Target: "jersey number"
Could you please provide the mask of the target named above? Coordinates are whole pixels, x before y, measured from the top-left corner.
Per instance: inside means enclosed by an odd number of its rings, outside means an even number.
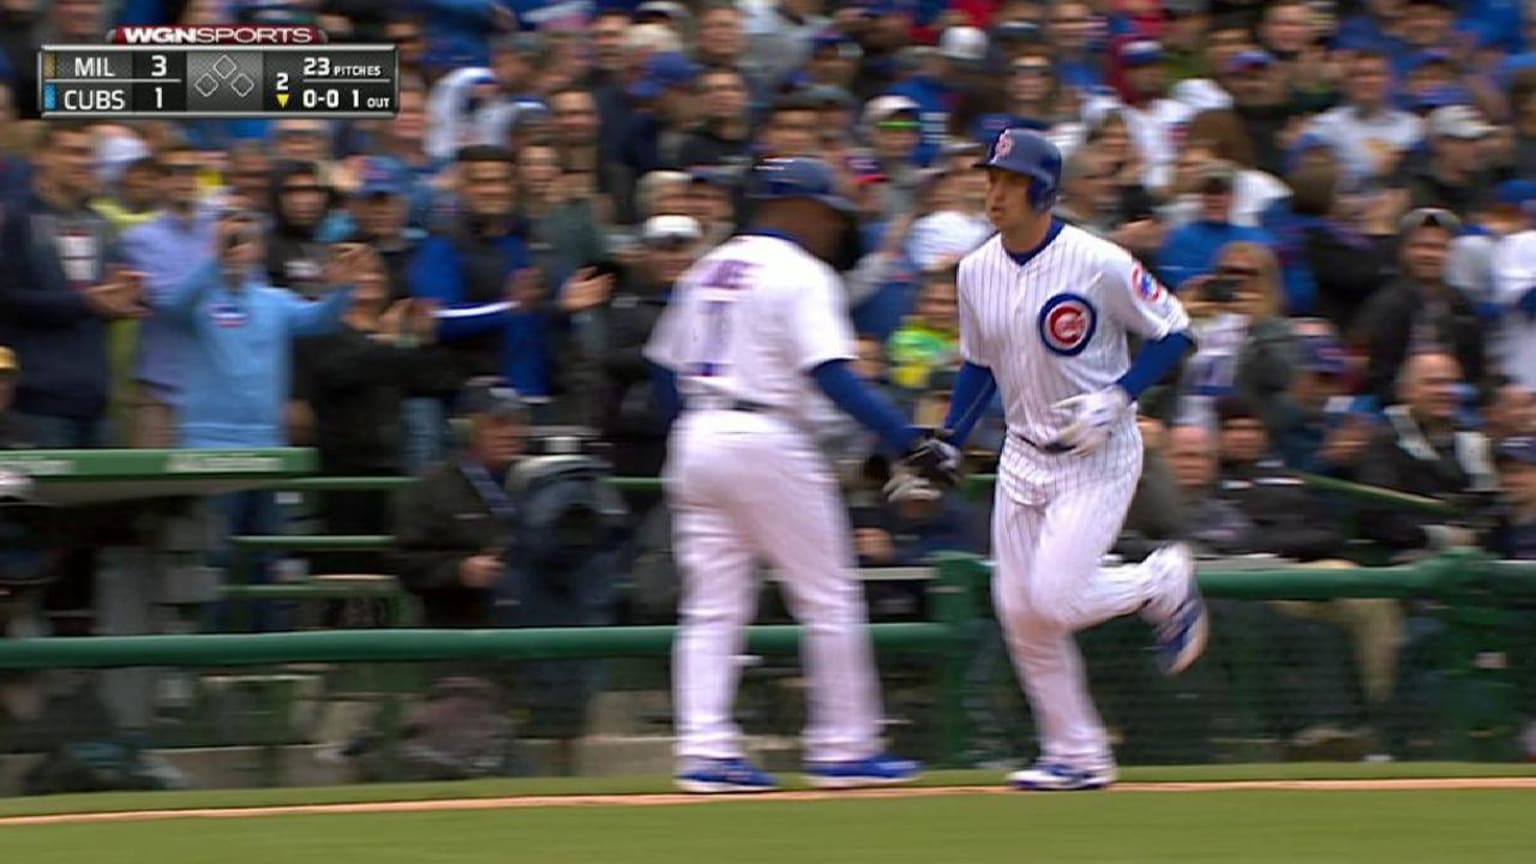
[[[753,266],[746,262],[733,260],[720,261],[699,285],[710,299],[702,300],[699,313],[699,330],[695,341],[696,351],[691,373],[699,377],[714,377],[724,374],[729,366],[727,359],[732,331],[732,309],[736,299],[729,294],[745,287],[746,276]]]

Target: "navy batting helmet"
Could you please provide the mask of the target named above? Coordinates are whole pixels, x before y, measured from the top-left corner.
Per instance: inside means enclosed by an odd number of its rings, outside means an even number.
[[[1000,132],[984,158],[976,163],[976,167],[993,168],[1027,176],[1034,180],[1030,187],[1030,203],[1038,211],[1045,211],[1053,206],[1059,193],[1063,164],[1063,158],[1058,147],[1037,131],[1014,126]]]
[[[756,200],[771,200],[801,198],[813,199],[844,213],[853,214],[856,210],[853,204],[836,192],[836,176],[827,164],[818,159],[808,157],[771,158],[758,165],[752,176],[751,197]]]

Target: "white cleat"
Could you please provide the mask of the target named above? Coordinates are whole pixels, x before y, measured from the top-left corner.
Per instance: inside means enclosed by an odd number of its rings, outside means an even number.
[[[1118,779],[1115,768],[1087,769],[1075,768],[1064,763],[1039,760],[1031,767],[1008,774],[1008,783],[1015,789],[1026,791],[1080,791],[1102,789],[1111,785]]]
[[[1174,543],[1156,550],[1147,560],[1147,564],[1158,569],[1167,581],[1167,596],[1158,610],[1154,611],[1157,634],[1158,664],[1168,676],[1177,675],[1191,666],[1203,653],[1209,637],[1209,616],[1198,585],[1194,555],[1189,546],[1183,543]]]

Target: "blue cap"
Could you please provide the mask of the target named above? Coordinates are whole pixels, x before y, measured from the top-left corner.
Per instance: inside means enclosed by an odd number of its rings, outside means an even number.
[[[889,15],[906,14],[916,15],[917,3],[912,0],[871,0],[863,5],[869,15],[877,17]]]
[[[1429,89],[1419,94],[1414,102],[1419,110],[1430,110],[1450,106],[1471,104],[1471,99],[1464,89],[1456,85],[1447,85]]]
[[[359,177],[359,182],[356,194],[361,197],[396,196],[404,194],[409,184],[408,170],[404,164],[395,158],[386,156],[371,156],[365,158]]]
[[[848,35],[838,30],[832,29],[818,31],[813,38],[813,45],[816,50],[828,47],[840,46],[846,44],[853,44],[854,40]]]
[[[1163,58],[1163,50],[1161,44],[1153,40],[1139,39],[1124,43],[1119,50],[1119,57],[1124,65],[1142,65],[1160,62]]]
[[[1043,33],[1039,25],[1033,21],[1023,20],[1009,20],[997,26],[995,32],[998,39],[1003,40],[1030,42],[1042,41]]]
[[[1500,459],[1515,461],[1529,465],[1536,465],[1536,437],[1526,436],[1516,436],[1504,440],[1497,449],[1497,454]]]
[[[1342,345],[1336,338],[1326,335],[1311,335],[1302,337],[1297,340],[1298,367],[1305,371],[1322,374],[1341,375],[1349,370],[1347,355]]]
[[[646,62],[642,78],[630,91],[632,96],[639,99],[655,99],[666,89],[691,84],[699,76],[700,67],[679,52],[660,52],[650,56]]]
[[[1532,201],[1536,201],[1536,180],[1515,179],[1505,181],[1498,184],[1495,189],[1495,200],[1501,204],[1520,206]]]
[[[758,165],[753,173],[751,197],[757,200],[775,200],[805,198],[815,200],[840,212],[852,214],[856,212],[854,205],[836,191],[836,174],[821,160],[812,157],[770,158]]]
[[[1427,65],[1436,64],[1445,64],[1456,65],[1455,57],[1449,52],[1443,49],[1433,48],[1422,51],[1414,56],[1409,63],[1409,72],[1414,71]]]
[[[1257,49],[1249,49],[1237,53],[1227,64],[1228,71],[1246,71],[1257,69],[1267,68],[1273,64],[1275,58],[1266,51]]]

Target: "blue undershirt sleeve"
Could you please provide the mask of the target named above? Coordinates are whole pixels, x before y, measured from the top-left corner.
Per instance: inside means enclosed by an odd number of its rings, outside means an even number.
[[[672,370],[658,364],[650,363],[653,391],[657,405],[661,412],[663,421],[669,426],[681,411],[681,398],[676,385],[676,375]]]
[[[1163,338],[1145,343],[1129,369],[1117,383],[1134,401],[1146,390],[1157,383],[1181,361],[1187,351],[1194,347],[1194,342],[1186,330],[1168,334]]]
[[[902,414],[886,400],[865,386],[850,370],[848,359],[827,361],[814,368],[810,374],[821,391],[842,410],[879,435],[886,445],[898,453],[906,453],[914,447],[918,436],[908,425]]]
[[[943,426],[949,433],[946,440],[957,447],[963,446],[975,425],[984,414],[997,390],[995,378],[989,368],[966,361],[961,367],[957,375],[948,413]]]

